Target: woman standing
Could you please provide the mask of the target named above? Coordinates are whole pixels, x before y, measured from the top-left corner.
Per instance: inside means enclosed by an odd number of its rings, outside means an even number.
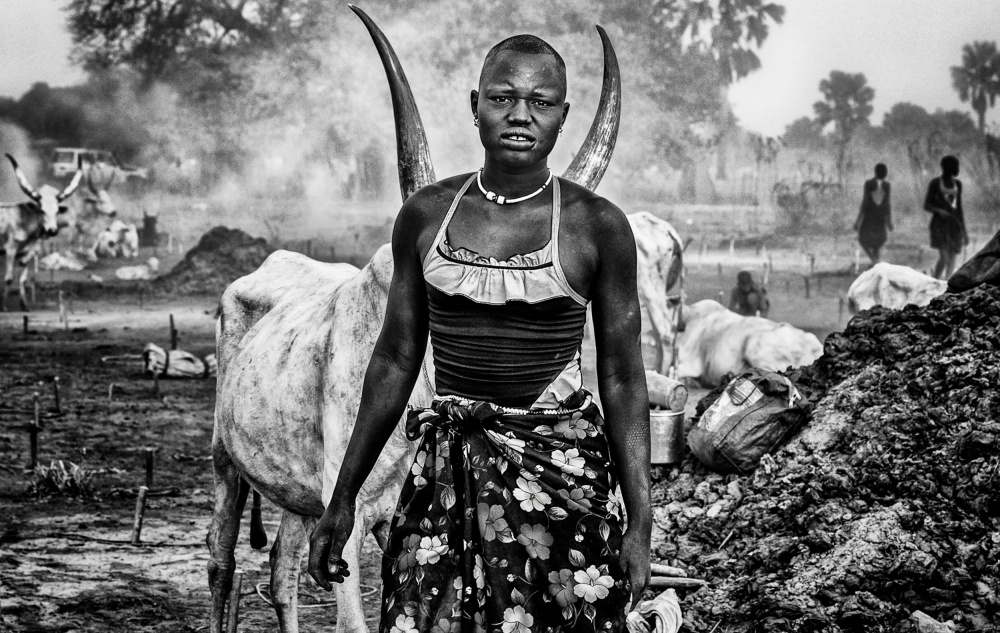
[[[891,215],[890,184],[886,179],[887,175],[887,168],[885,164],[880,163],[875,166],[875,178],[865,181],[863,189],[863,196],[858,217],[853,228],[858,231],[858,239],[862,248],[874,264],[880,262],[880,250],[887,240],[887,231],[893,230]]]
[[[931,180],[925,199],[924,209],[933,214],[929,227],[931,247],[938,250],[939,258],[934,271],[934,277],[940,279],[949,277],[954,273],[956,257],[969,242],[964,219],[964,213],[962,203],[962,183],[957,179],[960,169],[959,160],[954,156],[948,155],[941,160],[942,175]]]

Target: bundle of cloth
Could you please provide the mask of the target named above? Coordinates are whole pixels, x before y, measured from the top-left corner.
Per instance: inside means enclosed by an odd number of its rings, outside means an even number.
[[[145,346],[143,353],[144,372],[150,375],[156,374],[162,377],[181,378],[203,378],[216,376],[217,370],[217,362],[215,354],[211,354],[203,359],[183,350],[173,350],[167,351],[151,342]]]

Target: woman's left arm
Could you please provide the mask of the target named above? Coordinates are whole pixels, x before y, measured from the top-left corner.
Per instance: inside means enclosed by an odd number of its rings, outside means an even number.
[[[598,268],[591,287],[600,397],[604,410],[612,460],[618,473],[629,524],[623,540],[621,559],[632,585],[633,605],[649,583],[649,566],[651,527],[649,405],[640,345],[641,321],[636,269],[637,264],[636,245],[629,223],[621,211],[609,204],[597,220],[599,233],[593,236],[599,259]]]

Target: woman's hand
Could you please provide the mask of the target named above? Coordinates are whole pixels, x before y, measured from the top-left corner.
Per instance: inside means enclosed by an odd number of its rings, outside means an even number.
[[[620,554],[620,562],[631,585],[631,609],[635,609],[643,593],[646,589],[650,581],[650,538],[649,531],[637,529],[630,527],[623,536]]]
[[[346,562],[342,558],[343,550],[354,529],[356,503],[352,501],[348,503],[331,501],[319,522],[313,531],[310,539],[308,571],[314,580],[322,587],[328,591],[332,589],[331,582],[341,583],[350,573]]]

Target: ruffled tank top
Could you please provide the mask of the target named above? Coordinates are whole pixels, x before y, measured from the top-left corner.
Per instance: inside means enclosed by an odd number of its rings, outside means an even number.
[[[558,243],[560,216],[560,187],[558,178],[553,178],[550,240],[542,248],[501,261],[449,243],[446,231],[464,194],[476,178],[473,174],[457,193],[422,264],[428,300],[429,322],[438,395],[489,401],[505,407],[554,409],[582,387],[580,350],[585,326],[587,301],[569,285],[560,263]]]

